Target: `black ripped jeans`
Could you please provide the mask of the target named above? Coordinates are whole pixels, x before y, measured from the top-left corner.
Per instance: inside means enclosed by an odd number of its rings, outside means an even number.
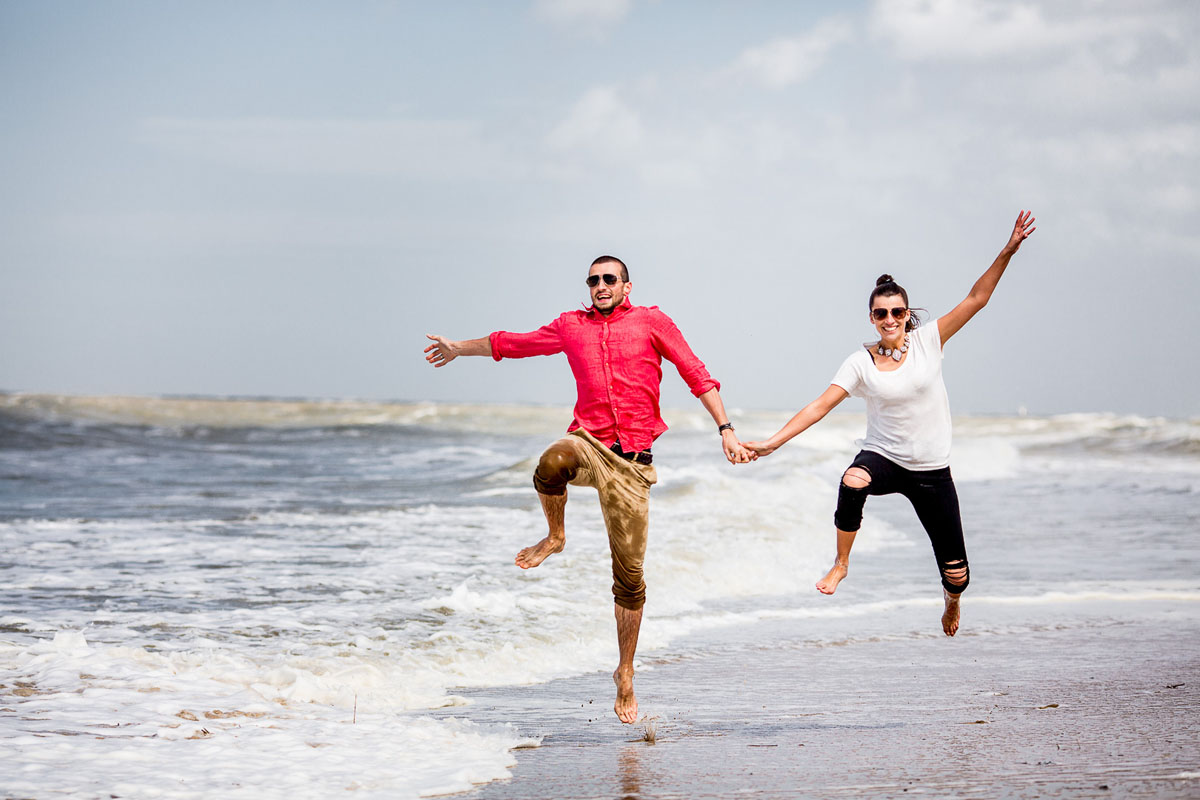
[[[834,518],[837,529],[855,533],[861,525],[864,504],[868,495],[902,494],[910,501],[931,542],[940,572],[942,585],[952,594],[959,594],[968,587],[969,575],[958,497],[949,467],[925,471],[909,470],[876,453],[864,450],[858,453],[848,470],[857,467],[869,473],[869,485],[859,488],[847,487],[845,475],[839,489],[838,503]]]

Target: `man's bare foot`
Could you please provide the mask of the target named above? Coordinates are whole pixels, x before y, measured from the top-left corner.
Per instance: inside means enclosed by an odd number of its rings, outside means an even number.
[[[952,595],[944,589],[945,603],[945,610],[942,619],[942,624],[944,632],[947,636],[954,636],[959,628],[960,616],[960,595]]]
[[[638,715],[638,705],[633,686],[634,670],[630,667],[623,669],[619,667],[612,675],[617,688],[617,696],[614,705],[614,710],[621,722],[628,724],[636,722]]]
[[[550,555],[561,552],[565,545],[565,537],[559,537],[547,536],[535,545],[522,549],[515,558],[515,564],[523,569],[537,567]]]
[[[834,593],[838,585],[848,575],[848,566],[835,562],[834,566],[830,570],[826,576],[816,583],[816,588],[822,593],[830,595]]]

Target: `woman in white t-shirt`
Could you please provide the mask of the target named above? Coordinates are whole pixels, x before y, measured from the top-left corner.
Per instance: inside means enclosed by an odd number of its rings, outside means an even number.
[[[945,600],[942,623],[945,634],[953,637],[959,626],[959,599],[970,580],[956,490],[950,473],[951,417],[942,374],[943,346],[987,303],[1013,255],[1034,230],[1032,212],[1020,212],[1009,241],[963,301],[933,325],[921,325],[905,291],[887,274],[880,276],[869,298],[869,318],[879,337],[851,354],[837,371],[829,388],[766,441],[742,443],[759,456],[766,456],[815,423],[851,394],[867,399],[867,429],[861,449],[842,477],[834,520],[837,531],[837,553],[834,566],[816,585],[820,592],[831,595],[848,573],[848,560],[867,496],[900,493],[910,500],[931,541],[940,571]]]

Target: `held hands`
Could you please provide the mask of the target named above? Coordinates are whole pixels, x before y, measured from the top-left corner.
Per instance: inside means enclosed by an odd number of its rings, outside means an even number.
[[[777,446],[761,441],[750,441],[748,442],[741,442],[742,446],[753,454],[753,458],[768,456],[776,450]]]
[[[1030,236],[1037,228],[1032,225],[1036,220],[1032,215],[1032,211],[1026,211],[1022,210],[1019,214],[1017,219],[1010,239],[1005,248],[1010,254],[1016,252],[1024,240]]]
[[[747,463],[753,461],[758,457],[757,454],[750,451],[737,439],[736,435],[730,428],[721,432],[722,448],[728,461],[732,464]]]
[[[452,361],[460,354],[456,347],[456,343],[437,335],[427,334],[427,338],[432,340],[436,343],[427,346],[424,351],[426,360],[436,368],[444,366]]]

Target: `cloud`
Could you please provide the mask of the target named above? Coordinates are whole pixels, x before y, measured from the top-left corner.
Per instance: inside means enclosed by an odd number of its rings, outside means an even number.
[[[765,44],[744,51],[731,67],[731,71],[748,76],[770,88],[783,88],[803,81],[825,62],[830,51],[838,45],[852,39],[852,27],[844,20],[825,20],[808,33],[799,36],[775,39]]]
[[[637,150],[643,141],[643,126],[639,115],[626,104],[613,87],[598,87],[590,90],[575,104],[565,119],[547,135],[547,145],[559,152],[582,152],[608,160],[618,160],[628,156]]]
[[[1059,19],[1049,19],[1037,4],[1026,2],[1003,2],[999,0],[877,0],[871,12],[871,29],[875,35],[892,43],[901,58],[914,61],[929,60],[981,61],[1001,56],[1015,55],[1082,44],[1127,28],[1110,14],[1104,22],[1081,11]]]
[[[267,118],[212,119],[152,118],[141,121],[136,135],[139,142],[176,154],[260,172],[333,176],[395,176],[442,179],[473,179],[483,177],[502,177],[512,173],[514,166],[497,141],[484,137],[475,123],[454,121],[318,120]]]
[[[632,6],[632,0],[537,0],[535,7],[537,15],[542,19],[559,25],[570,26],[578,25],[597,26],[610,26],[618,23],[626,17]]]
[[[714,139],[713,128],[702,123],[681,124],[652,91],[644,114],[630,106],[616,87],[606,86],[590,89],[572,106],[564,119],[552,128],[545,138],[546,152],[537,157],[541,175],[549,179],[593,187],[597,181],[620,175],[621,180],[635,180],[644,188],[695,190],[703,183],[703,175],[723,157],[724,144]]]
[[[1028,164],[1035,168],[1031,172],[1045,184],[1044,195],[1065,194],[1082,190],[1090,195],[1089,204],[1124,208],[1122,214],[1131,219],[1163,214],[1178,215],[1178,221],[1186,224],[1196,209],[1196,192],[1190,188],[1200,164],[1200,125],[1194,123],[1152,124],[1129,131],[1102,129],[1076,130],[1065,136],[1042,136],[1009,142],[1004,148],[1012,165]],[[1155,222],[1170,223],[1171,219],[1160,217]]]

